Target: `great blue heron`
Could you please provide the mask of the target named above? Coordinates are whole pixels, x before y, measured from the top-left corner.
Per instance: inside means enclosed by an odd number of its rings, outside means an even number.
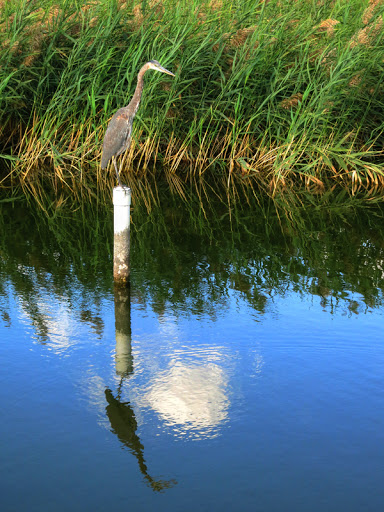
[[[116,158],[128,149],[130,145],[133,120],[139,106],[144,85],[144,75],[147,70],[152,69],[175,76],[173,73],[166,69],[156,60],[152,60],[143,65],[138,74],[137,81],[137,85],[133,96],[129,104],[125,107],[119,109],[113,116],[107,128],[104,138],[101,165],[101,169],[106,169],[111,158],[113,158],[117,178],[120,186],[122,186],[120,178],[121,164],[119,171],[117,167]]]

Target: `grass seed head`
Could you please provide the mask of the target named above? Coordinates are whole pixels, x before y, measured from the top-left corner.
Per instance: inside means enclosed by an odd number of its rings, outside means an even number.
[[[317,27],[317,31],[320,32],[324,33],[324,32],[329,36],[334,36],[335,26],[340,23],[338,20],[333,19],[329,18],[321,22]]]
[[[357,73],[353,76],[349,82],[349,87],[357,87],[361,84],[363,71]]]
[[[133,9],[133,19],[131,23],[135,28],[140,28],[144,21],[146,13],[143,10],[143,2],[136,5]],[[151,11],[151,13],[155,15],[157,20],[159,21],[162,19],[164,12],[164,8],[161,1],[155,0],[151,0],[145,4],[147,10]]]
[[[303,95],[300,93],[295,93],[290,97],[280,102],[280,107],[288,110],[288,109],[297,107],[302,101]]]
[[[384,2],[383,0],[370,0],[368,6],[365,10],[362,16],[362,20],[364,25],[368,25],[373,19],[376,15],[378,10],[378,8],[380,8]]]
[[[382,31],[383,25],[383,17],[379,16],[376,20],[358,31],[353,37],[350,44],[352,48],[360,45],[367,46],[371,46],[375,41]]]
[[[244,45],[248,38],[250,36],[253,34],[257,27],[250,27],[246,28],[240,29],[230,38],[230,46],[234,48],[238,48],[244,46]]]
[[[221,11],[223,8],[223,2],[220,0],[212,0],[209,2],[209,6],[211,10],[217,11]]]

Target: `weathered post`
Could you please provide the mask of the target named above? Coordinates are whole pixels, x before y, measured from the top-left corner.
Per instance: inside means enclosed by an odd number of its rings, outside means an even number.
[[[131,189],[126,186],[119,186],[113,189],[114,221],[114,280],[116,284],[127,285],[129,280],[130,270],[130,264],[129,260],[130,256],[130,216],[131,194]]]

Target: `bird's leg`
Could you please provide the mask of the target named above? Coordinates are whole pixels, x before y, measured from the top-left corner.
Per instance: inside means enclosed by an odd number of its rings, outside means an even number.
[[[121,173],[123,165],[123,158],[121,158],[119,171],[119,175],[120,177]],[[125,186],[124,184],[123,186]]]
[[[116,157],[114,157],[113,160],[118,182],[120,187],[123,187],[122,183],[120,179],[119,172],[118,167],[117,169]]]

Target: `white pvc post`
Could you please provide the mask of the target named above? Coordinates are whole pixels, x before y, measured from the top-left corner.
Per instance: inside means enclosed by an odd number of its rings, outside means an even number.
[[[130,265],[129,261],[130,253],[130,216],[131,194],[131,189],[125,186],[121,187],[120,186],[113,189],[114,221],[114,280],[116,284],[128,285],[130,270]]]

